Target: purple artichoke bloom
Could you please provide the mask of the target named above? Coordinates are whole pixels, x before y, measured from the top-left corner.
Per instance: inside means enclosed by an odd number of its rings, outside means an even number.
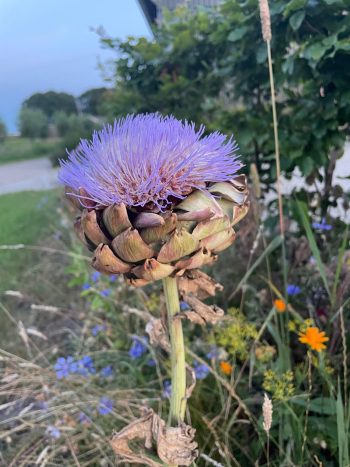
[[[137,359],[141,357],[147,352],[147,348],[146,343],[147,345],[147,340],[144,336],[143,338],[133,337],[133,342],[129,350],[129,356],[133,359]]]
[[[199,364],[198,362],[194,362],[194,369],[195,375],[198,380],[205,379],[209,373],[209,369],[208,365],[204,364]]]
[[[287,294],[291,296],[297,295],[301,292],[301,288],[298,286],[293,284],[289,284],[288,286],[287,284]]]
[[[101,273],[97,271],[96,271],[94,272],[93,272],[91,276],[91,280],[94,282],[98,282],[101,276]]]
[[[328,231],[332,229],[332,226],[326,223],[326,221],[324,217],[321,222],[314,222],[312,223],[312,227],[317,230],[319,230]]]
[[[59,379],[66,378],[70,375],[69,374],[77,372],[78,366],[76,362],[74,362],[74,358],[72,356],[68,356],[67,358],[62,357],[58,358],[54,367],[54,368],[56,372],[56,377]]]
[[[96,325],[91,329],[91,330],[92,335],[95,337],[101,332],[105,331],[108,328],[104,325],[98,325],[100,324]]]
[[[102,377],[107,378],[113,375],[113,370],[111,365],[109,365],[101,369],[100,374]]]
[[[50,436],[51,438],[55,439],[59,439],[61,435],[61,434],[60,430],[56,427],[52,425],[48,425],[47,429],[46,430],[46,434]]]
[[[110,414],[113,410],[113,401],[107,397],[105,396],[103,396],[100,400],[99,402],[98,411],[100,415],[105,415]]]
[[[127,206],[153,206],[160,211],[164,211],[175,199],[182,200],[195,189],[204,190],[207,183],[230,181],[242,166],[237,155],[238,148],[232,137],[228,141],[225,135],[218,132],[203,136],[205,129],[203,125],[196,131],[194,123],[179,121],[172,116],[164,117],[157,114],[128,115],[101,130],[94,133],[91,141],[82,140],[77,148],[70,153],[67,161],[60,160],[61,169],[59,175],[60,182],[71,188],[73,196],[77,196],[84,207],[96,203],[96,208],[123,203]]]

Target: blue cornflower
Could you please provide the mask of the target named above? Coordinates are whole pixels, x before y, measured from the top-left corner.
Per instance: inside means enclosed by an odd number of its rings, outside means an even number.
[[[86,355],[81,358],[77,363],[78,364],[77,373],[78,373],[84,376],[88,376],[90,374],[94,374],[96,373],[96,369],[95,369],[93,360],[90,356]]]
[[[211,349],[206,355],[208,359],[217,359],[219,356],[220,352],[217,346],[213,345],[212,344]]]
[[[109,278],[110,282],[115,282],[118,276],[119,275],[111,275]]]
[[[113,401],[107,397],[105,396],[103,396],[100,400],[99,402],[98,411],[100,415],[106,415],[112,412],[113,408]]]
[[[101,274],[100,272],[96,271],[92,273],[91,276],[91,280],[94,282],[98,282],[100,278]]]
[[[92,286],[88,283],[84,283],[82,286],[82,291],[85,291],[90,289],[91,287]]]
[[[301,288],[298,285],[290,284],[288,285],[287,286],[287,294],[291,296],[293,296],[298,294],[301,292]]]
[[[95,337],[101,332],[106,330],[107,329],[106,325],[101,325],[97,324],[99,325],[95,325],[91,330],[92,335]]]
[[[315,229],[326,231],[328,231],[332,229],[332,226],[329,224],[327,224],[325,219],[324,217],[320,223],[316,222],[314,222],[312,223],[312,227]]]
[[[111,294],[111,290],[109,289],[105,289],[100,292],[101,296],[107,297]]]
[[[147,351],[147,340],[144,336],[143,338],[133,337],[133,342],[129,350],[129,355],[132,359],[136,359],[139,358],[144,355]]]
[[[92,423],[91,418],[87,416],[83,411],[79,412],[77,418],[79,423],[87,425]]]
[[[190,309],[189,305],[185,302],[184,301],[180,301],[180,310],[183,311]]]
[[[101,369],[100,374],[102,377],[106,378],[113,375],[113,369],[111,365],[109,365]]]
[[[68,374],[74,373],[77,371],[78,367],[77,362],[75,362],[73,357],[72,356],[68,356],[67,358],[62,357],[58,358],[54,367],[54,368],[56,372],[56,377],[59,379],[66,378],[70,375]]]
[[[209,373],[209,369],[208,365],[204,364],[201,364],[197,362],[194,362],[194,369],[195,375],[198,380],[205,379]]]
[[[56,427],[52,425],[48,425],[46,430],[46,434],[50,436],[51,438],[55,439],[59,439],[61,435],[61,434],[60,430]]]
[[[165,398],[166,398],[170,399],[171,395],[172,387],[171,382],[170,380],[166,380],[163,382],[163,386],[162,397]]]

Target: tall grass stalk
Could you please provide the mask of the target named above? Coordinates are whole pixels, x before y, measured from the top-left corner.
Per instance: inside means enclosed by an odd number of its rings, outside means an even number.
[[[280,155],[278,129],[278,123],[276,106],[275,91],[273,68],[272,64],[271,41],[272,36],[270,14],[268,0],[259,0],[259,4],[262,29],[262,35],[267,47],[267,53],[269,74],[271,97],[271,102],[273,122],[275,151],[276,171],[276,185],[278,200],[278,202],[280,233],[282,238],[281,248],[282,256],[282,262],[284,282],[285,290],[287,285],[287,267],[284,232],[285,232],[283,214],[283,200],[281,188],[281,178]]]

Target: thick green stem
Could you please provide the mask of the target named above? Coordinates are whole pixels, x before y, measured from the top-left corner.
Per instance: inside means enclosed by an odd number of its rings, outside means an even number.
[[[175,315],[180,312],[180,307],[178,291],[176,279],[171,277],[163,278],[163,284],[166,302],[168,317],[168,326],[170,335],[171,353],[171,394],[170,405],[169,424],[177,426],[179,423],[184,421],[186,406],[186,380],[185,351],[181,319],[174,319]]]

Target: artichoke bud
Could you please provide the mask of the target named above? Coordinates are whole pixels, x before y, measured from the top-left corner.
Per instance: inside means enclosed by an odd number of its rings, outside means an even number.
[[[124,204],[114,204],[102,209],[83,210],[81,218],[76,221],[75,229],[80,239],[89,247],[95,250],[92,266],[99,271],[108,274],[124,274],[127,283],[134,287],[141,287],[154,281],[162,279],[170,275],[183,276],[186,271],[197,270],[205,265],[209,265],[217,260],[217,253],[227,248],[234,242],[236,235],[232,227],[242,219],[248,211],[247,192],[244,176],[227,182],[215,183],[208,187],[208,191],[195,190],[177,204],[170,210],[163,212],[156,212],[152,209],[128,207]]]

